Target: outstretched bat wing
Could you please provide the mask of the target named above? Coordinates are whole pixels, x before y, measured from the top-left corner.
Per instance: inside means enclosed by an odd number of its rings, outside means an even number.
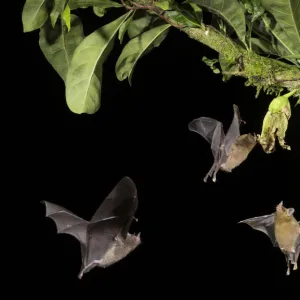
[[[91,219],[91,222],[96,222],[105,219],[113,217],[121,217],[124,221],[129,219],[131,223],[135,212],[137,208],[138,202],[137,191],[136,187],[134,183],[130,178],[126,176],[120,180],[117,184],[105,199]],[[127,227],[130,227],[130,222],[129,224]],[[124,228],[125,224],[121,227]]]
[[[47,201],[42,201],[41,203],[45,204],[46,210],[46,217],[50,218],[55,222],[57,229],[57,234],[63,233],[68,234],[73,236],[77,239],[82,243],[86,243],[86,230],[88,222],[85,220],[79,217],[72,212],[68,210],[61,206],[52,203]]]
[[[251,226],[253,229],[258,230],[265,233],[270,239],[273,245],[273,246],[277,246],[277,244],[275,236],[274,222],[274,218],[275,214],[273,212],[273,214],[256,217],[243,220],[238,223],[245,223]]]
[[[211,144],[214,136],[215,135],[215,131],[217,127],[220,127],[221,131],[220,132],[220,138],[224,138],[223,126],[222,123],[214,119],[206,117],[201,117],[191,121],[188,125],[189,130],[197,133],[202,136],[205,140]]]
[[[222,123],[214,119],[206,117],[201,117],[190,122],[188,126],[189,130],[197,133],[202,136],[205,140],[211,144],[211,147],[215,160],[217,159],[219,151],[220,151],[220,147],[224,141],[224,137],[223,127]]]
[[[226,134],[224,141],[224,145],[226,154],[229,155],[230,153],[230,148],[233,142],[234,144],[240,135],[240,127],[241,119],[239,110],[238,106],[234,104],[233,106],[234,112],[234,116],[230,126]]]

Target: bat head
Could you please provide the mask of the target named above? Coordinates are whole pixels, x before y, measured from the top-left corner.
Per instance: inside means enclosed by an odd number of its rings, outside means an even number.
[[[235,142],[239,145],[242,145],[250,150],[257,144],[257,138],[255,134],[247,133],[249,134],[244,134],[238,137],[237,142]]]
[[[283,206],[283,201],[281,201],[276,207],[276,213],[277,217],[279,217],[283,219],[287,219],[292,218],[293,215],[295,210],[293,209],[295,208],[287,208]]]
[[[128,234],[125,242],[127,246],[133,250],[139,245],[141,244],[141,240],[140,235],[141,233],[136,234],[138,235],[133,234],[129,234],[128,232]]]
[[[110,263],[119,261],[120,260],[124,258],[130,253],[136,249],[141,243],[140,233],[136,235],[128,233],[126,238],[125,240],[121,239],[117,239],[117,241],[115,245],[114,246],[114,250],[110,252],[114,253],[113,254],[110,259],[112,259]]]

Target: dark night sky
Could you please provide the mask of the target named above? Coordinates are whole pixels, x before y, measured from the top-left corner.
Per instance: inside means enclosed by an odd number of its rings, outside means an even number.
[[[226,131],[232,119],[234,102],[239,106],[242,119],[248,123],[241,126],[241,133],[253,132],[260,133],[263,118],[272,97],[262,94],[255,100],[255,88],[245,87],[243,79],[232,79],[226,83],[222,82],[221,75],[214,74],[201,60],[204,55],[210,58],[218,57],[215,52],[190,39],[184,34],[173,28],[166,39],[161,45],[139,61],[135,69],[132,88],[127,81],[119,82],[114,73],[115,62],[121,50],[118,40],[114,49],[105,65],[101,108],[95,115],[76,115],[70,112],[65,103],[64,84],[44,57],[38,45],[38,31],[24,34],[22,30],[21,12],[24,1],[20,1],[17,28],[19,55],[17,59],[22,81],[16,103],[22,109],[22,124],[18,124],[27,142],[22,144],[26,171],[20,170],[29,182],[23,191],[33,208],[34,214],[32,221],[22,225],[34,243],[31,255],[33,262],[30,268],[31,279],[35,287],[51,291],[50,286],[56,289],[97,292],[98,296],[127,288],[132,297],[162,290],[172,295],[184,290],[186,296],[210,290],[209,284],[236,294],[235,285],[244,286],[246,290],[251,290],[266,282],[284,288],[294,288],[299,279],[299,271],[293,272],[289,277],[285,276],[286,269],[285,258],[278,248],[273,248],[267,236],[244,225],[237,225],[238,220],[271,213],[276,205],[283,199],[285,206],[296,208],[295,217],[300,220],[299,187],[299,158],[300,148],[299,131],[300,107],[293,108],[296,100],[292,100],[292,113],[286,139],[293,151],[284,151],[277,146],[277,151],[269,155],[265,154],[260,146],[256,146],[246,162],[230,174],[219,172],[216,184],[209,180],[205,185],[203,178],[211,166],[213,159],[209,144],[198,135],[188,130],[188,122],[203,115],[223,121]],[[137,185],[139,196],[138,223],[132,226],[131,232],[141,231],[143,244],[126,259],[107,269],[95,268],[80,281],[76,279],[81,265],[79,243],[70,236],[57,235],[54,222],[45,218],[45,210],[40,200],[51,201],[63,206],[84,218],[90,218],[97,207],[115,185],[123,176],[130,176]],[[80,11],[86,35],[111,20],[113,13],[109,13],[102,19],[92,15],[91,11]]]

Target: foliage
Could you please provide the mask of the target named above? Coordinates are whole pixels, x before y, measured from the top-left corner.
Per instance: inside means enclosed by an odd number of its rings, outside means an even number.
[[[187,0],[182,3],[172,0],[30,0],[26,0],[22,14],[23,32],[40,31],[39,45],[47,60],[64,81],[66,90],[66,101],[71,111],[78,114],[93,114],[101,107],[101,92],[104,63],[114,46],[116,39],[124,46],[115,66],[116,77],[121,81],[127,78],[131,85],[134,68],[139,60],[159,46],[167,36],[172,27],[184,32],[193,38],[219,52],[218,57],[210,59],[203,56],[203,60],[217,76],[222,75],[223,80],[227,81],[233,76],[242,76],[246,78],[246,85],[254,85],[257,89],[257,96],[261,90],[277,96],[286,88],[300,101],[300,0]],[[86,36],[83,33],[83,27],[75,10],[87,8],[98,17],[103,17],[109,9],[119,10],[119,17]],[[211,16],[211,23],[204,24],[203,15]]]

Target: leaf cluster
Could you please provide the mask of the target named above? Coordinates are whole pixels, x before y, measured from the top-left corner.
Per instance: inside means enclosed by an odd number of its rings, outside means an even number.
[[[65,84],[67,104],[71,111],[78,114],[86,113],[93,114],[100,108],[103,71],[103,66],[117,39],[124,46],[115,66],[116,77],[121,81],[127,79],[131,85],[135,66],[140,59],[162,43],[168,35],[171,27],[180,29],[191,28],[202,30],[210,26],[250,53],[253,52],[261,56],[269,56],[284,60],[289,64],[300,68],[300,0],[187,0],[182,3],[172,0],[119,0],[120,2],[109,0],[26,0],[23,10],[22,19],[24,32],[39,30],[39,45],[45,57],[63,80]],[[120,10],[120,16],[85,37],[82,23],[75,10],[89,8],[100,18],[109,10],[114,9]],[[235,73],[241,70],[243,62],[238,60],[229,53],[225,55],[220,53],[218,59],[210,60],[204,56],[204,60],[216,74],[220,73],[215,63],[219,63],[223,76],[223,80],[227,80]],[[211,15],[211,24],[204,24],[203,14]],[[300,96],[300,92],[296,92],[295,96]]]

